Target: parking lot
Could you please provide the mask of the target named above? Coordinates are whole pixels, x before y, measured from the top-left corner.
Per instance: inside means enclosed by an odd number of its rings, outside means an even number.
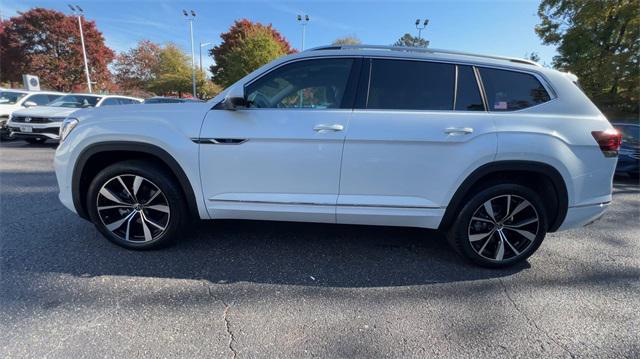
[[[242,221],[226,221],[195,224],[176,247],[141,253],[122,249],[103,239],[92,226],[60,205],[52,165],[54,145],[31,146],[21,142],[0,143],[0,358],[140,357],[326,357],[417,357],[436,356],[459,357],[639,357],[640,353],[640,187],[628,179],[616,179],[613,205],[601,220],[583,229],[549,235],[538,252],[526,264],[506,270],[487,270],[468,265],[455,256],[439,233],[420,229]]]

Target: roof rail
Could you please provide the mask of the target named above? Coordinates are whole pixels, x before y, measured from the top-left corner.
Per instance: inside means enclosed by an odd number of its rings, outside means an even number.
[[[384,46],[380,45],[331,45],[327,46],[322,46],[309,49],[304,51],[336,50],[382,50],[391,51],[414,52],[433,54],[446,54],[466,56],[483,58],[508,61],[512,62],[532,65],[537,66],[541,66],[541,65],[531,60],[501,56],[488,55],[464,52],[440,49],[416,47]]]

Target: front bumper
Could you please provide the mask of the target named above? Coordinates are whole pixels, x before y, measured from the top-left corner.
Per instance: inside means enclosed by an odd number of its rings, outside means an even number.
[[[59,132],[62,122],[57,122],[42,124],[14,123],[16,122],[9,121],[7,125],[7,129],[9,132],[11,137],[18,138],[42,138],[55,140],[59,140]]]

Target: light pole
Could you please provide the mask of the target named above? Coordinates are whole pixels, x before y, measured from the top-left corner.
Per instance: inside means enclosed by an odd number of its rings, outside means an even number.
[[[82,20],[83,9],[78,5],[72,6],[74,5],[68,5],[71,10],[78,20],[80,35],[83,54],[84,64],[87,84],[89,93],[92,93],[92,87],[91,83],[89,70],[84,39],[83,33]]]
[[[429,20],[425,18],[421,26],[420,21],[420,19],[416,19],[415,24],[416,28],[418,31],[418,40],[422,40],[421,35],[422,30],[426,28],[429,22]]]
[[[192,83],[193,97],[196,98],[196,86],[195,65],[194,41],[193,36],[193,21],[196,15],[195,10],[190,10],[190,13],[183,9],[183,15],[188,19],[190,26],[191,51],[192,63]]]
[[[204,47],[212,44],[212,42],[208,42],[204,43],[200,42],[199,57],[199,65],[201,73],[203,71],[202,64],[202,48]]]
[[[297,15],[297,20],[302,26],[302,45],[301,50],[304,51],[305,47],[305,38],[306,26],[310,20],[308,15],[304,15],[304,17],[301,15]]]

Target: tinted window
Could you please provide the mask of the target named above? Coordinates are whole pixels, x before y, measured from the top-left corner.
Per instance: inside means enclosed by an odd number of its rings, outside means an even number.
[[[342,58],[344,59],[328,59],[300,61],[285,65],[272,71],[246,87],[245,94],[251,108],[301,108],[318,109],[337,108],[341,107],[349,76],[353,63],[353,59]]]
[[[120,104],[120,100],[116,98],[107,98],[101,103],[101,107],[102,106],[119,105]]]
[[[471,66],[466,66],[458,65],[458,74],[457,91],[455,103],[455,110],[462,111],[484,111],[484,107],[474,72]]]
[[[38,106],[42,106],[47,104],[50,102],[49,95],[43,94],[37,94],[31,96],[26,99],[26,101],[35,102]]]
[[[52,94],[48,95],[49,101],[50,102],[52,102],[56,100],[61,97],[61,95],[57,95]]]
[[[510,111],[522,109],[536,105],[550,100],[550,96],[536,77],[530,74],[510,71],[484,68],[480,68],[481,75],[485,90],[490,111]]]
[[[10,91],[0,91],[0,104],[14,104],[17,102],[23,97],[27,95],[27,93],[16,92]]]
[[[102,97],[83,95],[66,95],[59,98],[55,101],[49,104],[49,106],[58,107],[79,108],[83,108],[94,107],[101,98]]]
[[[374,109],[398,109],[421,110],[453,110],[454,83],[455,77],[455,66],[450,64],[435,63],[416,61],[394,60],[382,60],[374,59],[372,62],[370,84],[367,108]]]

